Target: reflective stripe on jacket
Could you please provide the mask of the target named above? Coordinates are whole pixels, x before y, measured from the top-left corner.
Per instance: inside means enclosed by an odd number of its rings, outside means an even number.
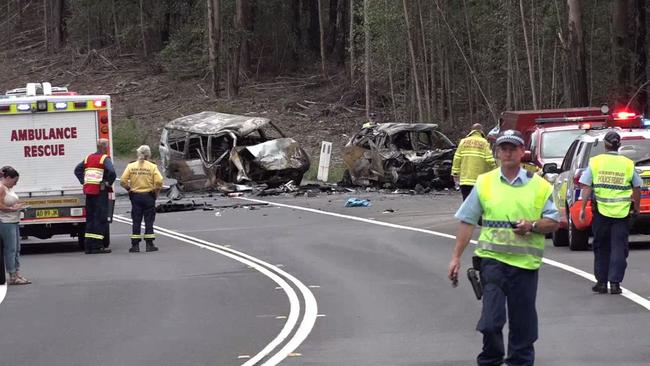
[[[593,190],[598,212],[604,216],[615,218],[622,218],[628,216],[631,204],[632,188],[632,179],[634,172],[634,163],[628,158],[624,156],[611,154],[600,154],[590,159],[589,164],[593,178]]]
[[[474,253],[481,257],[494,259],[519,268],[534,270],[541,266],[544,249],[544,235],[532,232],[526,235],[516,235],[509,223],[521,220],[534,221],[542,218],[543,209],[552,192],[552,186],[538,175],[534,175],[528,183],[520,186],[513,186],[501,181],[501,171],[497,169],[478,177],[475,188],[483,209],[482,224],[478,246]]]
[[[454,156],[451,174],[454,176],[459,176],[460,185],[474,185],[478,176],[496,168],[496,164],[489,144],[481,132],[477,130],[473,130],[465,138],[461,140]]]
[[[84,161],[84,177],[83,190],[84,194],[96,195],[100,194],[104,171],[104,161],[108,155],[104,154],[94,153],[87,156]]]

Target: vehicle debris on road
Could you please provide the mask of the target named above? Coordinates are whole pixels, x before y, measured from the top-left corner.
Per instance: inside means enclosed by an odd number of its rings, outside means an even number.
[[[366,199],[361,199],[352,197],[347,200],[345,204],[345,207],[369,207],[372,205],[370,201]]]

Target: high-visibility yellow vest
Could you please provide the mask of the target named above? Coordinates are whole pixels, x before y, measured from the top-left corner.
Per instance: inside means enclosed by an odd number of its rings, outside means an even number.
[[[474,185],[478,176],[496,168],[496,164],[489,144],[480,131],[474,130],[469,133],[465,138],[461,140],[455,153],[453,161],[451,174],[455,176],[459,175],[459,185]]]
[[[600,154],[590,159],[589,164],[593,177],[593,190],[598,212],[602,215],[613,218],[621,218],[626,217],[629,213],[631,203],[632,189],[631,184],[634,172],[634,162],[625,156],[610,154]]]
[[[500,169],[496,169],[478,177],[475,187],[483,210],[481,231],[479,237],[479,241],[475,254],[480,257],[493,259],[520,268],[534,270],[541,266],[544,251],[545,237],[541,234],[532,232],[526,235],[516,235],[509,223],[520,220],[535,221],[541,218],[543,209],[552,192],[552,187],[546,180],[535,174],[525,185],[515,186],[502,182]]]

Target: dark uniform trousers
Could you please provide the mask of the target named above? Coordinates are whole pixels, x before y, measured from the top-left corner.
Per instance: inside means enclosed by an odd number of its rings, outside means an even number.
[[[0,285],[4,285],[6,282],[6,278],[4,260],[4,244],[2,240],[0,240]]]
[[[461,185],[459,186],[462,196],[464,202],[469,195],[474,187],[473,185]]]
[[[103,237],[108,234],[109,227],[108,220],[108,207],[109,205],[108,192],[103,190],[97,195],[86,195],[86,222],[84,243],[86,253],[103,247]]]
[[[596,280],[603,283],[608,281],[619,283],[623,281],[624,276],[627,265],[626,258],[628,257],[629,249],[628,239],[629,235],[628,218],[612,218],[601,215],[595,210],[593,214],[592,227],[594,238],[593,242],[594,258],[594,269]]]
[[[132,221],[132,244],[136,244],[140,242],[141,224],[143,217],[145,224],[145,233],[144,237],[146,242],[151,242],[155,239],[153,226],[155,218],[155,204],[156,198],[154,192],[140,193],[131,192],[130,196],[132,205],[131,215]]]
[[[508,265],[496,260],[483,258],[481,262],[481,278],[484,288],[482,314],[476,329],[483,334],[483,348],[477,359],[478,365],[502,365],[505,353],[504,349],[503,328],[506,322],[506,304],[507,306],[507,320],[509,324],[509,332],[507,356],[505,361],[508,366],[532,366],[534,362],[534,343],[538,337],[537,315],[535,306],[538,280],[538,270],[527,270]]]

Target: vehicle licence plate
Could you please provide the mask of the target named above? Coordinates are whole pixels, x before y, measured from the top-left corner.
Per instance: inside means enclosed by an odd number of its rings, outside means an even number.
[[[36,218],[49,218],[58,217],[59,213],[58,209],[45,209],[43,210],[36,210]]]

